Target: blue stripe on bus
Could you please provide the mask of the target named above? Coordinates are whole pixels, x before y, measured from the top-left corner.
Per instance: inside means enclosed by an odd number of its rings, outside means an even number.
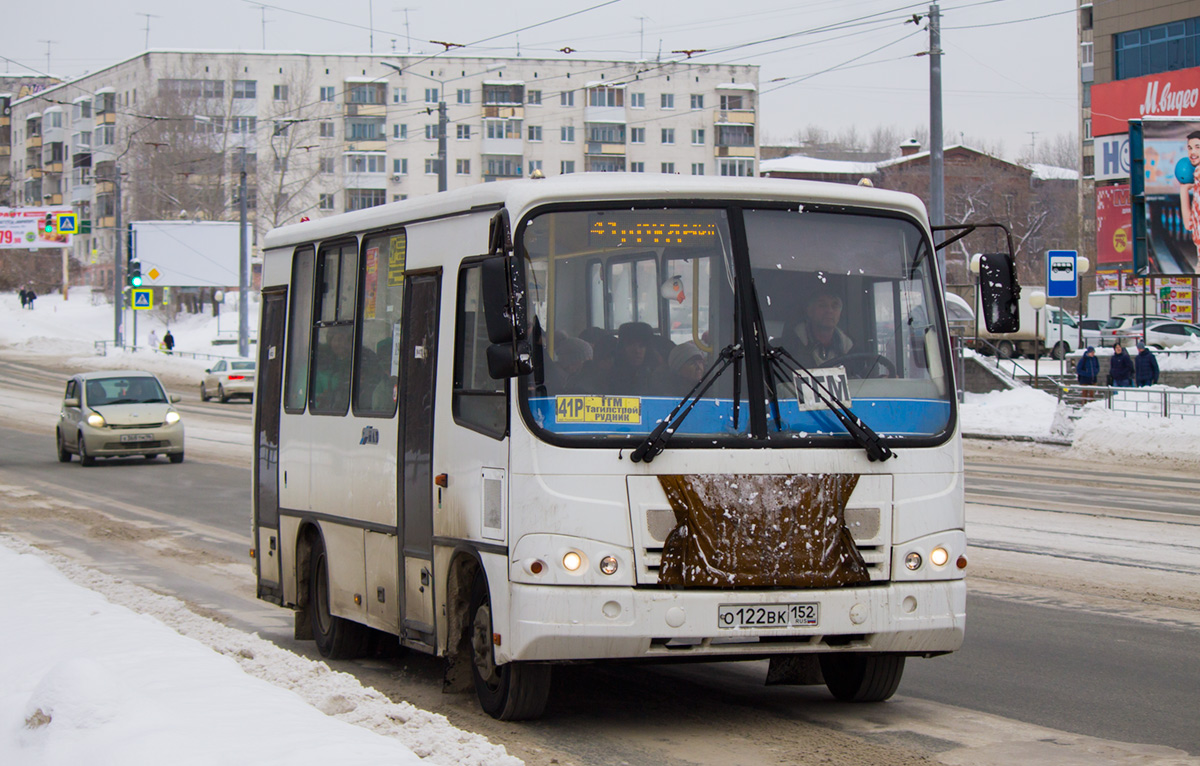
[[[943,400],[895,398],[859,398],[851,403],[854,413],[867,425],[882,435],[931,435],[939,433],[946,427],[950,416],[950,402]],[[529,399],[532,416],[541,427],[558,434],[607,435],[648,433],[662,419],[666,417],[678,400],[667,397],[641,397],[641,424],[609,423],[558,423],[556,417],[556,400],[552,397],[538,397]],[[737,432],[732,427],[732,399],[704,399],[696,406],[678,429],[677,434],[697,436],[742,433],[747,431],[748,407],[743,401]],[[797,402],[780,401],[780,413],[785,431],[806,435],[844,434],[845,430],[837,419],[826,409],[800,411]],[[774,432],[774,418],[769,416],[770,429]]]

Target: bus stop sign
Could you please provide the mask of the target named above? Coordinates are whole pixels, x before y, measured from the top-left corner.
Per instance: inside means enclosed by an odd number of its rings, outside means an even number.
[[[1077,265],[1077,251],[1052,250],[1047,252],[1047,297],[1054,298],[1073,298],[1078,296]]]

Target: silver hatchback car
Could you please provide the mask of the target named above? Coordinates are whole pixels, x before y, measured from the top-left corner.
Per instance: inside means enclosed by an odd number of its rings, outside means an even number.
[[[74,375],[67,382],[56,432],[56,440],[59,462],[69,462],[76,453],[82,465],[91,466],[98,457],[142,456],[150,460],[165,453],[173,464],[184,460],[184,429],[179,412],[172,405],[180,400],[179,395],[168,395],[158,378],[151,373],[140,371],[98,371]]]

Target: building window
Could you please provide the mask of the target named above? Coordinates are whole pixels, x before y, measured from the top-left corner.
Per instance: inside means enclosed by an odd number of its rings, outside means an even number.
[[[425,103],[437,104],[439,100],[439,90],[436,88],[426,88],[424,92],[425,93],[424,97]]]
[[[501,104],[513,104],[518,105],[524,102],[524,86],[520,84],[484,84],[483,89],[483,102],[490,105]]]
[[[645,144],[645,127],[634,127],[630,129],[630,143],[637,144]]]
[[[675,174],[675,164],[672,162],[662,162],[660,168],[661,166],[661,173],[666,174]]]
[[[675,132],[674,128],[661,128],[661,143],[665,145],[673,145],[675,142]]]
[[[425,138],[429,140],[436,140],[438,137],[438,124],[427,124],[425,127]]]
[[[630,96],[629,106],[632,108],[645,108],[645,93],[631,93]]]
[[[542,101],[542,90],[529,90],[527,93],[527,103],[531,105],[541,105]]]
[[[690,108],[693,110],[699,110],[704,108],[704,94],[691,94],[690,99]]]
[[[1090,177],[1094,176],[1094,155],[1086,155],[1082,157],[1082,175],[1085,177]]]
[[[1091,118],[1085,118],[1083,124],[1084,140],[1090,140],[1093,138],[1091,130],[1092,130],[1092,122]]]
[[[721,176],[745,177],[752,177],[754,174],[754,161],[751,159],[721,159],[719,169]]]
[[[747,125],[716,125],[716,145],[722,147],[736,146],[741,147],[754,147],[754,141],[753,126]]]
[[[574,142],[574,132],[575,130],[574,126],[560,126],[560,140],[567,143]]]
[[[393,103],[407,103],[407,88],[398,87],[393,89],[392,93],[393,97]]]
[[[592,107],[622,107],[624,104],[624,89],[610,86],[600,86],[589,89],[588,96],[588,105]]]
[[[407,158],[395,158],[393,161],[393,174],[406,175],[408,171]]]
[[[273,85],[273,100],[278,101],[287,101],[288,99],[289,86],[285,84],[286,85]]]
[[[529,125],[527,129],[527,139],[532,142],[542,142],[542,126],[538,125]]]
[[[705,129],[691,129],[691,141],[692,145],[705,145]]]
[[[471,104],[470,93],[470,89],[457,89],[456,95],[458,104]]]
[[[574,91],[564,91],[560,93],[560,106],[574,106]]]
[[[1085,42],[1081,44],[1081,64],[1086,66],[1094,63],[1094,42]]]
[[[386,138],[382,131],[384,127],[383,123],[376,121],[348,121],[346,125],[347,134],[346,139],[352,141],[372,141]]]
[[[456,136],[458,140],[469,140],[471,136],[471,130],[470,125],[460,124],[456,126]]]
[[[701,176],[705,175],[705,167],[704,163],[691,163],[691,174],[694,176]]]
[[[273,165],[275,172],[286,172],[287,168],[287,157],[283,157],[275,156],[274,158]]]
[[[319,123],[319,135],[323,138],[331,138],[335,137],[335,123],[324,121]]]
[[[404,140],[408,137],[406,124],[393,124],[393,138],[397,140]]]
[[[318,208],[321,210],[335,210],[335,194],[331,193],[319,193]]]
[[[625,126],[621,124],[616,124],[604,123],[602,124],[593,124],[588,129],[588,141],[593,142],[613,144],[625,144]]]
[[[720,95],[720,109],[724,111],[740,111],[746,108],[742,105],[746,102],[741,94],[734,94],[732,95]]]
[[[393,202],[403,201],[408,199],[408,194],[396,194],[392,196]]]
[[[347,89],[348,103],[357,104],[384,104],[386,97],[386,86],[381,83],[366,83],[368,84],[353,85]]]
[[[569,174],[575,172],[575,161],[570,161],[565,160],[560,162],[560,174]]]
[[[252,80],[234,80],[233,97],[236,99],[252,99],[256,98],[256,81]]]
[[[334,157],[321,157],[319,160],[319,172],[326,174],[331,174],[335,172],[336,162]]]
[[[517,120],[484,120],[485,135],[489,139],[521,139],[521,121]]]
[[[527,164],[528,168],[531,174],[534,171],[541,171],[543,168],[543,160],[529,160]]]
[[[1125,79],[1193,67],[1200,65],[1200,54],[1196,53],[1200,41],[1200,17],[1187,19],[1119,33],[1113,36],[1114,79]]]
[[[382,154],[366,154],[361,153],[357,154],[346,154],[346,171],[349,173],[381,173],[385,172],[386,155]]]
[[[483,160],[486,164],[485,176],[492,177],[520,177],[521,173],[521,157],[500,156],[498,157],[488,157]]]
[[[436,175],[438,171],[438,160],[430,158],[425,160],[424,169],[425,174],[430,175]]]
[[[456,159],[456,175],[470,175],[470,159]]]
[[[358,210],[385,204],[387,200],[385,190],[379,189],[346,189],[346,211]]]
[[[1090,83],[1082,84],[1082,108],[1091,108],[1092,102],[1091,93],[1092,87]]]
[[[645,173],[645,162],[629,162],[629,168],[630,172],[641,173]]]
[[[660,108],[665,109],[674,109],[674,95],[669,93],[663,93],[660,98]]]

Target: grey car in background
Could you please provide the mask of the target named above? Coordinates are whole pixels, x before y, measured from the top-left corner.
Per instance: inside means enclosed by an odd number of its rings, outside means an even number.
[[[215,396],[223,403],[234,397],[244,397],[252,400],[254,391],[256,375],[256,363],[251,360],[221,360],[205,371],[205,375],[200,384],[200,397],[204,402]]]

